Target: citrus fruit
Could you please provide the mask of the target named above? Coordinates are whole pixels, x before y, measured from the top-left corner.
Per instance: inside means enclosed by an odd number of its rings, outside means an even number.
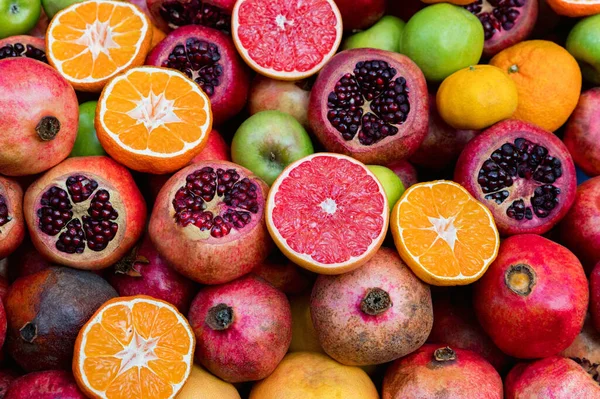
[[[99,92],[111,78],[132,67],[143,64],[152,40],[152,25],[146,16],[134,5],[124,1],[106,0],[91,0],[80,3],[76,3],[58,12],[50,23],[46,35],[47,59],[71,84],[76,90],[94,92]]]
[[[376,177],[365,165],[345,155],[329,153],[317,153],[303,158],[289,165],[274,182],[269,193],[266,212],[267,226],[276,244],[293,262],[309,270],[324,274],[339,274],[358,268],[369,260],[381,245],[387,231],[389,214],[388,202],[383,187]]]
[[[475,65],[457,71],[444,80],[438,90],[436,99],[438,111],[445,122],[456,129],[477,130],[486,128],[497,122],[511,117],[517,108],[518,100],[518,94],[516,86],[507,73],[496,67],[488,65]]]
[[[233,385],[218,378],[207,371],[200,366],[194,365],[187,381],[177,396],[177,399],[240,399],[240,395]]]
[[[279,80],[299,80],[314,75],[332,58],[339,46],[343,35],[342,19],[338,8],[333,0],[238,0],[234,7],[232,17],[232,36],[239,53],[249,66],[259,73]]]
[[[143,172],[162,174],[173,172],[188,164],[205,147],[212,124],[212,114],[208,97],[197,84],[178,71],[170,69],[151,67],[134,68],[115,78],[105,87],[99,100],[95,124],[99,140],[103,147],[110,156],[131,169]]]
[[[79,386],[90,398],[115,399],[159,399],[174,398],[187,380],[192,369],[195,340],[193,332],[186,319],[169,303],[146,296],[141,295],[130,297],[119,297],[108,301],[102,305],[80,331],[76,341],[73,362],[73,372]]]
[[[577,62],[567,50],[553,42],[541,40],[532,40],[519,43],[502,51],[492,58],[490,63],[508,73],[509,77],[516,83],[518,94],[518,105],[513,118],[533,123],[549,131],[554,131],[564,124],[577,105],[582,85],[582,75]]]
[[[600,13],[600,2],[593,0],[589,1],[581,0],[548,0],[547,4],[551,7],[553,11],[560,15],[571,17],[582,17],[594,15]]]
[[[392,212],[391,229],[397,249],[402,258],[419,278],[432,285],[465,285],[473,282],[480,278],[497,255],[499,248],[499,235],[492,214],[484,205],[473,198],[466,189],[454,182],[441,180],[432,182],[421,183],[411,186],[397,203]]]

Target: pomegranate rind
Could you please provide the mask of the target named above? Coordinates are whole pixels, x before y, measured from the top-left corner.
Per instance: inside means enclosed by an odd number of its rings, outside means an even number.
[[[232,36],[236,47],[240,55],[249,66],[259,74],[275,79],[282,80],[299,80],[307,78],[319,72],[329,61],[335,54],[341,43],[343,32],[342,18],[339,9],[333,0],[318,0],[320,1],[326,1],[329,5],[337,23],[335,24],[336,37],[334,42],[329,50],[326,54],[318,54],[323,57],[320,62],[307,70],[301,71],[296,68],[289,71],[278,70],[261,66],[244,46],[243,41],[239,34],[240,26],[240,10],[245,4],[255,0],[240,0],[235,3],[232,15]],[[299,55],[297,60],[314,57],[317,54],[312,54],[308,53]],[[265,3],[261,8],[263,11],[272,0],[257,0]],[[288,44],[283,42],[287,39],[284,35],[279,35],[281,45]],[[265,33],[256,32],[253,36],[260,37]],[[292,0],[280,1],[283,6],[289,1],[291,6]],[[317,17],[322,18],[322,15],[313,13],[315,18]],[[306,4],[302,6],[310,8],[315,6],[311,5]],[[284,54],[275,54],[276,57],[282,57]],[[277,48],[272,48],[272,52],[277,52]],[[309,0],[308,2],[315,3],[316,0]],[[280,23],[285,25],[285,21]],[[314,34],[315,32],[309,33]]]
[[[0,176],[0,193],[5,199],[8,210],[8,214],[12,219],[0,227],[0,259],[5,258],[17,249],[22,242],[25,236],[25,225],[23,217],[23,191],[18,183],[5,177]]]
[[[47,172],[30,186],[25,193],[23,210],[32,242],[41,255],[50,262],[85,270],[99,270],[110,266],[120,259],[132,248],[142,235],[146,221],[146,203],[133,178],[127,169],[110,158],[103,156],[69,158]],[[37,211],[40,205],[40,198],[47,189],[54,185],[63,186],[67,177],[74,174],[83,174],[92,178],[96,177],[110,184],[110,189],[117,193],[121,201],[118,208],[119,216],[119,231],[115,237],[102,252],[93,251],[88,248],[81,254],[70,254],[58,251],[54,246],[58,236],[48,236],[39,230]]]
[[[303,158],[289,165],[280,175],[272,185],[267,199],[266,212],[267,227],[275,243],[282,252],[294,263],[308,270],[321,274],[333,275],[345,273],[358,268],[370,260],[381,246],[386,235],[389,223],[389,207],[386,195],[382,185],[371,171],[362,163],[352,158],[345,155],[332,153],[316,153]],[[380,215],[383,221],[381,230],[377,236],[373,239],[366,250],[360,256],[352,256],[346,261],[334,263],[324,263],[315,259],[309,254],[303,254],[298,252],[291,247],[281,233],[276,225],[273,217],[273,213],[276,206],[276,196],[282,184],[298,166],[311,161],[318,157],[329,157],[348,161],[363,168],[367,177],[370,177],[377,185],[379,189],[379,193],[382,197],[383,201],[382,211]]]

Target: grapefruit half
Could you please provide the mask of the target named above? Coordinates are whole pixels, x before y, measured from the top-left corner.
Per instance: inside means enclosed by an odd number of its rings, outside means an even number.
[[[269,193],[266,212],[268,229],[275,242],[282,252],[295,263],[311,271],[323,274],[340,274],[360,267],[374,255],[381,245],[386,235],[389,219],[389,208],[384,190],[374,174],[362,163],[345,155],[329,153],[317,153],[301,159],[288,166],[274,182]]]
[[[238,0],[234,7],[232,17],[232,35],[238,51],[249,66],[262,75],[281,80],[300,80],[314,75],[333,57],[341,42],[343,31],[341,13],[333,0]]]

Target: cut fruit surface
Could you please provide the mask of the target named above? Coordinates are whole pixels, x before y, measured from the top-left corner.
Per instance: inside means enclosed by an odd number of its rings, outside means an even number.
[[[99,140],[106,152],[118,161],[131,169],[143,172],[161,174],[173,172],[188,164],[204,147],[212,127],[212,114],[208,97],[197,84],[178,71],[154,67],[137,67],[115,78],[106,86],[99,100],[95,124]]]
[[[470,195],[467,190],[458,184],[450,181],[434,181],[411,186],[397,203],[392,212],[391,228],[396,246],[402,258],[419,278],[432,285],[466,285],[479,279],[497,256],[500,239],[492,214],[486,207]]]
[[[131,67],[142,65],[152,42],[153,27],[145,14],[134,5],[128,2],[109,0],[90,0],[82,3],[76,3],[62,10],[52,19],[46,34],[46,47],[48,61],[71,83],[76,90],[99,92],[111,78]]]
[[[248,65],[261,74],[280,80],[299,80],[310,76],[318,72],[336,52],[340,44],[343,32],[342,21],[339,10],[333,0],[241,0],[236,2],[232,17],[232,35],[237,49]]]
[[[181,389],[189,376],[193,365],[193,356],[195,345],[195,337],[187,321],[172,304],[146,296],[140,295],[132,297],[119,297],[106,302],[82,328],[77,338],[73,363],[73,371],[79,387],[91,398],[114,399],[161,399],[174,398]]]
[[[272,185],[267,202],[267,225],[272,237],[280,249],[295,263],[308,269],[323,274],[339,274],[358,268],[369,260],[381,245],[387,231],[389,209],[384,189],[373,174],[366,166],[352,158],[343,155],[330,153],[317,153],[304,158],[288,166]]]

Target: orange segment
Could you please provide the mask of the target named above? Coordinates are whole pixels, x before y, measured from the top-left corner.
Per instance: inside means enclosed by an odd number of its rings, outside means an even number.
[[[416,275],[429,284],[438,285],[463,285],[471,283],[480,278],[497,255],[499,247],[499,235],[490,211],[473,197],[459,184],[449,181],[434,181],[411,186],[397,203],[392,213],[391,228],[396,246],[402,258],[411,268]]]
[[[84,326],[81,330],[76,341],[73,362],[73,372],[79,386],[89,398],[116,399],[167,399],[176,397],[189,376],[193,363],[193,356],[195,345],[195,337],[186,319],[170,304],[150,297],[140,296],[115,298],[105,303]]]

